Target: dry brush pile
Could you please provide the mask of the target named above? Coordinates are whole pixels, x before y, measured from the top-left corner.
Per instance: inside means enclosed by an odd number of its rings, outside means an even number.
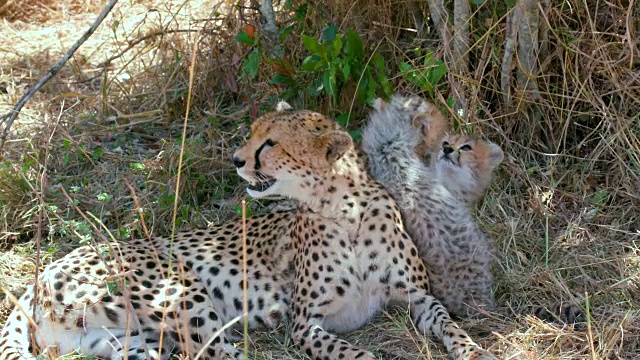
[[[494,184],[475,213],[481,225],[495,240],[497,249],[497,296],[503,313],[486,320],[463,323],[491,350],[512,359],[640,359],[640,165],[640,95],[639,10],[633,1],[455,1],[441,6],[434,2],[371,0],[360,2],[288,1],[275,2],[275,23],[259,12],[266,2],[147,1],[119,4],[96,33],[57,76],[25,108],[3,150],[4,159],[0,173],[1,244],[9,251],[0,258],[0,286],[17,293],[32,274],[35,258],[41,266],[95,235],[91,223],[101,222],[117,239],[140,235],[141,229],[127,183],[131,183],[144,208],[145,219],[155,233],[165,233],[172,227],[173,203],[178,196],[177,227],[187,228],[236,217],[244,189],[229,161],[230,155],[248,133],[248,123],[258,114],[273,107],[278,98],[287,97],[291,103],[333,115],[357,135],[371,98],[397,91],[418,93],[437,102],[448,113],[456,129],[488,138],[500,144],[507,155]],[[26,1],[19,12],[11,0],[0,8],[3,23],[0,66],[0,112],[4,113],[51,66],[99,12],[100,2],[60,0],[52,3]],[[424,342],[407,329],[405,313],[396,311],[350,337],[352,341],[371,346],[400,348],[407,359],[428,353]],[[535,305],[548,305],[558,300],[576,303],[590,312],[588,327],[551,325],[519,314]],[[267,358],[299,358],[287,337],[257,333],[253,348]],[[175,193],[179,153],[183,158],[179,194]],[[182,134],[189,93],[190,111],[183,144]],[[267,203],[250,202],[249,211],[260,212]],[[193,54],[195,79],[189,88],[189,68]],[[35,256],[35,239],[41,239],[40,257]]]

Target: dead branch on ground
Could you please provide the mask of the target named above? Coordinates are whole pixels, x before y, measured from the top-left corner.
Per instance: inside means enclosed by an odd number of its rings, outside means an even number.
[[[8,113],[0,116],[0,123],[5,123],[5,128],[0,137],[0,149],[3,148],[10,131],[12,125],[15,120],[24,106],[34,94],[56,75],[74,54],[78,49],[96,30],[116,4],[118,0],[109,0],[94,22],[85,32],[73,45],[57,63],[32,87],[26,91],[12,110]]]

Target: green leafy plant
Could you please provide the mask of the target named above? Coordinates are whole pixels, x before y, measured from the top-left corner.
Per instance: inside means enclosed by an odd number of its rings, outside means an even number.
[[[399,65],[400,72],[403,78],[413,85],[430,94],[433,95],[435,88],[447,72],[447,68],[442,60],[436,60],[435,57],[434,52],[430,51],[424,56],[423,66],[420,68],[416,68],[412,65],[406,62],[401,62]]]
[[[304,46],[311,54],[304,59],[301,66],[302,71],[317,74],[309,87],[309,92],[314,95],[326,94],[335,100],[339,96],[342,89],[349,81],[354,81],[357,85],[356,99],[363,104],[367,104],[374,100],[377,94],[387,97],[393,90],[390,82],[385,73],[386,69],[383,58],[379,54],[375,54],[369,59],[365,58],[363,44],[359,35],[348,28],[344,34],[338,34],[335,25],[328,25],[322,32],[322,36],[320,41],[308,35],[303,35],[302,39]]]

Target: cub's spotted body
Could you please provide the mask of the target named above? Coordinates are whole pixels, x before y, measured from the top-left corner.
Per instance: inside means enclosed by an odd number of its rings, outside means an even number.
[[[362,162],[354,150],[351,138],[332,120],[311,111],[295,111],[281,107],[281,111],[266,114],[254,122],[249,142],[234,154],[234,161],[240,176],[249,181],[248,194],[257,198],[268,196],[288,196],[300,201],[300,209],[295,215],[292,233],[295,277],[292,296],[293,335],[298,344],[309,356],[319,359],[375,359],[371,354],[350,344],[331,333],[352,330],[368,322],[380,307],[392,300],[409,303],[413,320],[419,331],[432,334],[442,341],[453,359],[496,359],[478,346],[450,318],[445,308],[433,297],[428,294],[427,274],[413,242],[405,232],[398,207],[386,190],[368,176]]]
[[[454,150],[449,143],[432,158],[438,171],[428,168],[416,153],[415,148],[434,149],[435,139],[442,139],[445,119],[434,105],[418,97],[406,97],[395,95],[388,104],[379,100],[363,132],[363,149],[368,157],[368,167],[373,177],[388,189],[398,203],[409,234],[417,245],[419,253],[427,266],[432,293],[455,315],[466,315],[496,308],[493,293],[493,280],[490,270],[492,260],[491,245],[488,239],[475,224],[468,209],[468,203],[458,197],[477,199],[481,196],[489,181],[478,183],[478,176],[489,179],[492,172],[502,159],[502,152],[498,146],[490,143],[477,142],[488,148],[489,164],[475,173],[471,162],[463,162],[473,150],[469,142]],[[428,138],[415,131],[416,127],[435,134]],[[472,194],[469,189],[478,190]]]

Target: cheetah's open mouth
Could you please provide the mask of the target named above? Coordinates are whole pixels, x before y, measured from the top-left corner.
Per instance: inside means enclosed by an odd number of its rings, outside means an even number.
[[[273,178],[269,177],[268,179],[263,179],[259,180],[256,184],[250,183],[247,188],[248,189],[254,191],[260,192],[264,192],[265,191],[275,184],[276,180],[277,179]]]

